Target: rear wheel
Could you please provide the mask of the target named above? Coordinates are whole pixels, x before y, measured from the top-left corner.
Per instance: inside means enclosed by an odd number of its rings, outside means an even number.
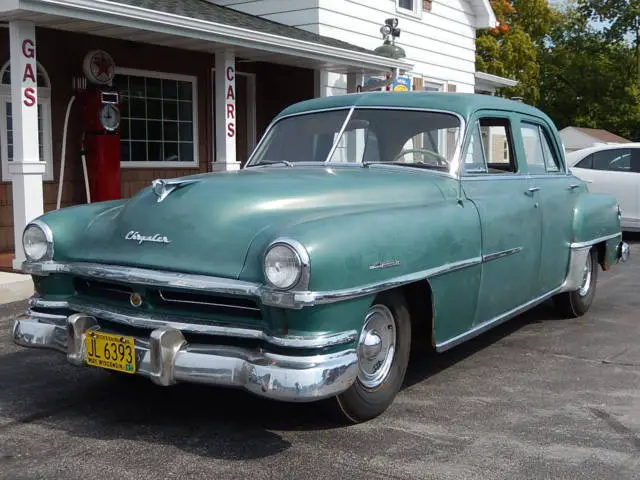
[[[366,315],[358,346],[358,359],[359,367],[357,379],[349,389],[330,400],[332,407],[343,419],[353,423],[363,422],[382,414],[392,403],[403,382],[408,364],[411,342],[411,325],[409,311],[403,296],[398,292],[385,292],[377,297]]]
[[[554,301],[556,308],[565,316],[574,318],[584,315],[589,309],[595,297],[598,272],[598,256],[596,248],[594,246],[589,252],[584,267],[582,281],[580,288],[572,292],[566,292],[555,296]]]

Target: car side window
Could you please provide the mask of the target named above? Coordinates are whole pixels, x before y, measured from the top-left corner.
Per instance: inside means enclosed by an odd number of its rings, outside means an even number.
[[[625,172],[631,172],[631,159],[632,153],[631,149],[611,149],[609,150],[602,150],[593,154],[593,169],[598,170]]]
[[[477,122],[472,131],[472,135],[464,157],[465,163],[465,172],[470,173],[483,173],[494,174],[513,173],[517,171],[515,160],[510,124],[509,119],[499,118],[482,118]]]
[[[543,149],[543,144],[540,129],[538,125],[523,122],[521,125],[521,131],[525,156],[528,167],[529,173],[546,173],[547,170],[545,162],[545,157]]]
[[[593,169],[593,154],[591,154],[583,159],[575,165],[576,168],[589,169]]]

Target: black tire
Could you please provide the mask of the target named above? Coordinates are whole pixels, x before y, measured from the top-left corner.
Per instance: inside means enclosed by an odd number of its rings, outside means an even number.
[[[564,316],[570,318],[576,318],[585,314],[589,309],[594,300],[596,291],[597,280],[599,264],[598,263],[598,254],[596,248],[592,247],[589,253],[588,260],[591,265],[591,274],[586,285],[572,292],[567,292],[559,294],[554,297],[554,303],[557,310]],[[586,286],[586,290],[582,289]]]
[[[372,310],[376,306],[386,307],[392,314],[395,325],[395,347],[388,373],[373,387],[367,387],[361,380],[361,372],[351,388],[330,400],[329,404],[342,422],[359,423],[375,418],[384,412],[392,403],[404,380],[409,359],[411,344],[411,324],[409,310],[402,294],[396,291],[381,293],[372,304]]]

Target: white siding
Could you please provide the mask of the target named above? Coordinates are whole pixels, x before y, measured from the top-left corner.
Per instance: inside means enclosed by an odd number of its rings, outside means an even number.
[[[414,64],[414,71],[408,73],[413,76],[423,77],[424,82],[437,83],[447,90],[448,85],[454,84],[458,92],[473,92],[475,83],[475,57],[476,19],[473,7],[468,0],[434,0],[432,10],[421,12],[420,18],[396,10],[396,0],[209,0],[241,11],[338,39],[373,50],[383,43],[379,30],[385,19],[391,17],[398,17],[401,35],[397,43],[405,49],[409,61]],[[339,75],[325,74],[320,77],[321,94],[327,95],[346,92],[346,80]],[[423,0],[414,0],[421,5]]]

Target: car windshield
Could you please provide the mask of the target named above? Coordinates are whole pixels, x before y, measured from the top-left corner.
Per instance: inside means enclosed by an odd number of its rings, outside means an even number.
[[[460,122],[457,116],[446,113],[389,109],[357,108],[350,114],[349,110],[337,110],[298,115],[285,118],[276,123],[256,151],[249,166],[276,164],[290,165],[301,162],[364,163],[390,163],[438,169],[449,170],[460,136]]]

